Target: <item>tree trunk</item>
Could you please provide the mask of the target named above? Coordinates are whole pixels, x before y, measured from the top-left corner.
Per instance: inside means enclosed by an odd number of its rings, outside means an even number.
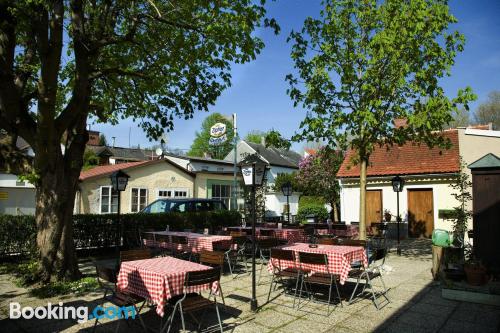
[[[52,280],[73,280],[80,277],[73,239],[73,214],[75,195],[78,184],[79,171],[81,167],[81,158],[79,163],[77,155],[78,151],[83,155],[85,145],[77,144],[81,147],[67,149],[65,156],[62,155],[61,150],[57,141],[58,148],[48,149],[50,153],[49,158],[43,161],[34,161],[40,168],[39,174],[40,178],[37,184],[36,203],[36,211],[35,216],[37,227],[37,242],[39,253],[39,272],[41,281],[46,283]]]
[[[359,225],[359,240],[366,240],[366,182],[367,164],[368,160],[365,156],[360,156],[360,207],[359,218],[360,216]]]

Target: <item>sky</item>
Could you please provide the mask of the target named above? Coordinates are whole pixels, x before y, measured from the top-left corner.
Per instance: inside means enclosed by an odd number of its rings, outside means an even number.
[[[294,107],[290,98],[286,93],[289,84],[284,80],[286,75],[294,72],[290,56],[291,44],[285,41],[292,30],[300,30],[305,18],[309,16],[318,17],[321,8],[319,0],[275,0],[267,3],[268,16],[276,18],[281,28],[281,33],[276,36],[271,29],[261,29],[255,33],[263,39],[266,46],[256,60],[246,64],[234,66],[232,70],[232,86],[224,91],[210,111],[229,115],[233,113],[237,113],[239,137],[244,137],[249,131],[256,130],[264,131],[275,129],[288,138],[294,134],[305,115],[304,109]],[[456,57],[456,62],[451,72],[451,76],[441,80],[442,86],[450,97],[455,96],[458,90],[467,86],[472,88],[478,99],[470,104],[471,110],[475,110],[481,102],[486,101],[489,92],[500,89],[500,0],[450,0],[451,11],[460,22],[451,27],[463,33],[466,39],[465,50]],[[128,147],[130,134],[130,144],[134,146],[149,147],[158,142],[150,142],[142,130],[131,120],[124,120],[115,126],[100,124],[91,125],[91,129],[100,131],[106,135],[109,145],[116,137],[116,146]],[[172,132],[167,133],[167,146],[187,151],[192,143],[196,131],[201,128],[201,123],[208,113],[198,111],[191,120],[177,119]],[[304,143],[294,143],[291,148],[301,153]]]

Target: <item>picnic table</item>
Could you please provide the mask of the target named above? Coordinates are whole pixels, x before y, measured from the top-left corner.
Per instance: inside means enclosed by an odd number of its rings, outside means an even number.
[[[261,235],[261,231],[265,230],[274,231],[276,238],[286,241],[290,244],[307,241],[307,235],[305,234],[303,229],[281,228],[283,229],[276,228],[256,227],[256,238],[267,237]],[[250,233],[252,228],[244,227],[228,227],[227,230],[242,231],[248,231],[250,228]]]
[[[211,267],[192,262],[179,259],[172,257],[163,257],[159,258],[123,262],[120,269],[117,280],[117,289],[125,291],[146,298],[156,305],[156,313],[162,317],[164,316],[164,307],[167,301],[173,297],[184,293],[184,283],[187,273],[193,271],[207,270],[212,268]],[[187,292],[199,292],[212,288],[213,293],[218,293],[219,287],[218,282],[214,282],[211,286],[209,284],[199,286],[189,287]]]
[[[167,248],[173,248],[173,245],[171,236],[182,236],[187,237],[188,244],[183,246],[177,246],[177,250],[187,251],[188,252],[199,253],[204,250],[209,251],[213,251],[213,243],[219,241],[227,242],[228,247],[231,243],[231,236],[217,235],[208,235],[196,233],[188,232],[164,231],[157,231],[153,232],[147,232],[155,235],[153,236],[160,235],[168,236],[169,243],[161,243],[156,241],[156,237],[153,242],[151,241],[145,240],[145,245],[150,246],[155,246]]]
[[[297,244],[280,246],[278,248],[287,250],[291,250],[295,252],[296,262],[286,261],[281,262],[281,266],[287,266],[291,268],[299,268],[298,255],[299,252],[317,253],[326,254],[328,259],[328,272],[339,275],[340,284],[344,284],[347,279],[352,263],[357,262],[362,262],[365,267],[368,266],[368,262],[366,252],[363,247],[330,245],[317,245],[317,247],[311,248],[308,243],[295,243]],[[304,264],[303,267],[314,272],[323,273],[327,273],[327,272],[324,266],[316,265],[308,265]],[[272,257],[268,264],[268,271],[271,272],[273,271]]]

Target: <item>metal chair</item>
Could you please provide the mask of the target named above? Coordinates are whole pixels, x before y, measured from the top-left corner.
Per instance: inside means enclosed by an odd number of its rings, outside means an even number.
[[[184,281],[183,296],[173,304],[173,310],[167,321],[169,321],[167,333],[170,331],[176,312],[178,311],[181,317],[182,329],[186,332],[184,314],[190,314],[191,318],[195,320],[198,324],[198,332],[202,324],[204,315],[202,315],[199,321],[194,317],[193,312],[197,312],[201,310],[205,310],[211,306],[215,306],[220,330],[222,333],[223,329],[218,306],[217,298],[215,294],[212,294],[211,288],[208,299],[197,293],[190,293],[189,291],[191,287],[214,283],[220,281],[221,272],[220,268],[213,268],[209,270],[196,271],[188,272]],[[212,295],[215,296],[213,300],[209,299]],[[162,331],[168,326],[166,326],[160,331]]]
[[[329,287],[328,296],[327,315],[330,315],[330,303],[332,294],[333,286],[335,287],[340,304],[342,308],[342,300],[339,291],[337,281],[339,276],[330,272],[328,266],[328,258],[326,254],[318,253],[298,252],[299,264],[299,268],[303,277],[301,281],[300,291],[298,305],[296,305],[299,307],[304,285],[310,297],[312,294],[309,290],[311,285],[321,285]],[[327,273],[317,272],[313,272],[304,266],[305,265],[323,266],[323,270]]]
[[[154,230],[152,229],[145,229],[141,234],[141,243],[142,247],[148,248],[152,249],[158,247],[156,246],[155,235],[150,232],[154,232]]]
[[[151,250],[147,249],[133,249],[135,250],[120,251],[120,263],[128,261],[132,261],[139,260],[148,259],[152,258],[152,254]]]
[[[126,321],[129,317],[128,307],[133,307],[135,313],[132,315],[136,315],[139,319],[142,327],[147,333],[147,329],[140,314],[141,311],[146,302],[146,299],[136,295],[116,290],[117,276],[117,271],[113,268],[95,265],[96,269],[97,279],[99,285],[104,292],[101,305],[108,302],[114,305],[122,311],[123,317]],[[100,316],[104,313],[100,313],[96,318],[93,328],[93,332],[95,332]],[[119,332],[121,320],[118,320],[115,332]],[[113,288],[111,288],[103,282],[106,282],[113,285]],[[142,302],[141,306],[137,309],[136,303]],[[129,325],[128,321],[125,322]]]
[[[260,261],[261,267],[260,267],[258,283],[260,283],[263,267],[266,266],[269,260],[270,256],[271,249],[279,245],[278,239],[274,238],[266,238],[262,239],[257,240],[257,250],[259,254]]]
[[[268,303],[269,301],[273,285],[275,282],[275,290],[278,284],[285,286],[288,281],[295,279],[294,301],[293,306],[295,308],[295,302],[297,294],[300,275],[300,270],[295,267],[295,255],[294,251],[275,248],[271,248],[270,261],[273,269],[272,276],[267,301]]]
[[[382,267],[385,263],[387,251],[386,243],[384,242],[379,244],[372,243],[369,259],[370,265],[366,268],[362,267],[362,266],[356,269],[352,269],[349,273],[349,278],[356,278],[356,284],[352,294],[349,300],[349,305],[352,301],[352,300],[356,294],[357,289],[361,281],[364,280],[364,285],[362,291],[356,296],[359,296],[365,293],[367,288],[370,289],[371,298],[378,311],[381,305],[377,303],[377,294],[373,286],[372,281],[377,278],[380,278],[383,288],[382,292],[380,292],[378,296],[383,296],[389,304],[390,301],[387,295],[387,289],[382,276],[381,271]]]
[[[171,237],[172,255],[179,258],[191,260],[192,252],[187,249],[188,245],[188,238],[185,236],[181,236],[173,235],[169,237]]]
[[[244,235],[241,235],[237,236],[232,236],[232,248],[236,249],[232,251],[236,251],[236,255],[235,266],[238,262],[238,259],[242,259],[244,266],[245,272],[247,272],[247,260],[246,255],[248,238]]]
[[[224,255],[224,260],[226,260],[229,267],[230,272],[231,276],[233,274],[232,269],[233,262],[235,262],[237,258],[237,252],[233,250],[233,248],[232,243],[224,240],[219,240],[221,241],[216,241],[212,243],[212,247],[214,251],[218,251],[223,253]],[[222,272],[224,271],[223,269]]]

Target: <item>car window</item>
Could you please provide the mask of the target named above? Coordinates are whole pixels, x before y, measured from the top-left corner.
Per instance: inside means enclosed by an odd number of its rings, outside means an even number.
[[[210,202],[205,202],[205,201],[203,202],[194,202],[194,210],[197,211],[208,211],[212,210],[211,207]]]
[[[181,203],[178,203],[173,205],[173,207],[171,207],[171,211],[178,212],[185,212],[187,210],[188,204],[185,202]]]
[[[144,209],[144,212],[151,213],[163,213],[169,211],[170,202],[162,200],[160,200],[153,203]]]

